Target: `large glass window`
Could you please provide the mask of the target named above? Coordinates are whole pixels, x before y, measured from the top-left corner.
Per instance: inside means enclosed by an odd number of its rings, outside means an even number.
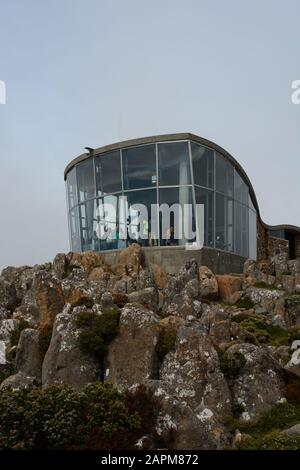
[[[193,168],[194,184],[202,186],[209,188],[214,188],[214,151],[200,145],[196,144],[192,142],[191,145]]]
[[[116,195],[109,195],[97,199],[97,227],[95,235],[97,235],[98,242],[100,245],[101,250],[105,250],[123,248],[126,246],[126,222],[124,210],[124,201],[120,194]]]
[[[234,169],[232,165],[224,158],[220,155],[216,153],[216,190],[230,197],[234,197]]]
[[[67,194],[68,206],[69,210],[73,207],[78,203],[77,196],[77,190],[76,171],[76,167],[74,167],[67,175]]]
[[[156,168],[156,158],[155,145],[146,145],[144,146],[124,149],[122,153],[123,157],[124,190],[128,190],[156,186],[157,181]]]
[[[196,241],[194,212],[191,187],[183,186],[183,187],[159,189],[159,206],[160,211],[159,215],[160,225],[160,244],[170,246],[183,245],[187,243],[193,243]]]
[[[249,193],[248,188],[248,187],[242,178],[235,169],[234,172],[234,198],[238,201],[246,205],[248,204]]]
[[[196,187],[195,190],[196,200],[196,204],[200,204],[204,205],[204,242],[205,246],[212,247],[214,246],[214,239],[213,235],[214,225],[214,192],[212,191]]]
[[[216,224],[215,243],[215,247],[227,251],[233,251],[233,200],[217,193],[216,196]]]
[[[82,251],[93,250],[95,249],[95,243],[96,239],[95,226],[97,222],[96,213],[96,200],[94,199],[79,205],[80,219],[81,233]]]
[[[106,194],[118,192],[122,190],[121,173],[120,157],[120,153],[118,150],[110,153],[100,155],[95,157],[96,184],[97,196],[101,196]]]
[[[234,210],[235,214],[234,224],[235,230],[235,250],[234,248],[235,253],[242,255],[240,256],[248,257],[248,252],[249,244],[248,237],[249,227],[249,223],[248,219],[249,213],[248,207],[242,205],[237,202],[235,202]]]
[[[183,142],[173,143],[159,144],[158,148],[159,186],[185,185],[191,183],[190,167],[188,147],[187,143]]]
[[[95,197],[95,192],[94,169],[94,163],[93,159],[89,159],[84,162],[79,164],[77,167],[77,181],[79,200],[81,202]]]
[[[80,233],[79,216],[79,211],[78,206],[76,207],[70,211],[69,215],[69,219],[70,241],[71,249],[73,252],[77,252],[81,251],[81,237]]]
[[[126,198],[126,211],[128,226],[128,245],[136,241],[143,246],[156,246],[158,243],[158,236],[157,198],[157,193],[156,189],[150,189],[148,190],[136,191],[125,193]]]

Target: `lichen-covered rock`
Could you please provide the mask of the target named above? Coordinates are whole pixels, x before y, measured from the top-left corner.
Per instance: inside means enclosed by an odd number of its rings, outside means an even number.
[[[124,249],[118,254],[115,266],[113,268],[114,272],[119,275],[124,275],[137,276],[142,268],[144,264],[144,258],[141,246],[136,243],[134,243],[128,247],[129,248]]]
[[[173,396],[172,386],[166,383],[159,381],[153,381],[151,384],[155,396],[159,401],[160,412],[157,420],[156,431],[159,437],[165,442],[169,444],[170,448],[177,450],[195,450],[199,449],[206,450],[216,450],[223,449],[229,445],[230,441],[230,437],[224,426],[212,409],[208,408],[201,404],[195,408],[191,407],[188,399],[184,400]]]
[[[138,303],[150,309],[156,311],[158,307],[158,292],[156,288],[154,287],[149,287],[143,289],[139,291],[131,292],[133,293],[128,294],[128,302],[133,303]]]
[[[155,283],[158,288],[163,289],[166,287],[168,278],[167,274],[164,268],[161,266],[157,264],[151,264],[151,269],[153,273]]]
[[[227,350],[229,354],[239,353],[243,355],[245,359],[245,364],[239,372],[237,377],[233,381],[231,389],[234,403],[239,405],[243,410],[240,418],[247,420],[258,418],[260,414],[269,410],[277,403],[284,398],[283,388],[284,384],[283,369],[278,362],[270,353],[267,347],[260,347],[250,344],[236,344],[232,346]]]
[[[12,311],[16,308],[17,304],[17,296],[15,286],[7,281],[2,277],[0,277],[0,307],[1,307],[10,311]]]
[[[39,330],[31,329],[27,328],[29,329],[24,329],[21,333],[16,353],[16,367],[17,371],[22,373],[27,376],[36,377],[37,382],[41,382],[42,363],[43,357],[40,349],[39,338]]]
[[[151,379],[156,372],[157,363],[156,348],[159,336],[160,328],[159,324],[160,318],[151,311],[138,304],[127,304],[121,311],[118,336],[110,343],[107,356],[105,378],[106,381],[111,382],[120,389],[124,389],[134,385],[144,383],[149,379]]]
[[[241,291],[242,287],[242,279],[240,276],[226,275],[217,275],[216,277],[218,285],[219,295],[220,299],[225,303],[233,303],[235,299],[233,301],[233,296],[236,292]]]
[[[167,354],[160,369],[159,377],[161,381],[169,384],[172,389],[172,395],[179,400],[185,401],[194,408],[200,405],[212,409],[216,415],[229,416],[231,411],[230,393],[225,379],[220,369],[219,358],[210,338],[196,322],[188,322],[178,329],[175,350]]]
[[[164,316],[174,315],[178,315],[184,318],[191,316],[199,317],[202,311],[200,285],[199,280],[199,271],[197,262],[193,260],[186,263],[177,276],[170,278],[167,287],[163,290],[164,298],[162,312]]]
[[[201,266],[199,269],[199,275],[201,294],[202,298],[210,300],[216,300],[218,297],[218,283],[216,278],[212,271],[206,266]]]
[[[0,324],[0,340],[4,341],[5,342],[7,350],[11,345],[11,341],[12,335],[19,327],[19,321],[15,319],[4,319]]]
[[[0,390],[6,389],[9,388],[13,390],[26,389],[34,386],[38,386],[40,384],[36,381],[35,377],[29,376],[20,372],[17,373],[12,375],[7,378],[2,382],[0,386]]]
[[[81,351],[78,344],[79,330],[76,323],[77,316],[85,309],[81,307],[76,307],[70,315],[70,306],[66,306],[63,312],[57,315],[54,323],[52,336],[50,345],[44,359],[42,369],[42,381],[43,387],[53,384],[67,384],[79,390],[89,383],[99,380],[100,376],[100,367],[95,357],[90,354]]]
[[[52,264],[52,270],[54,274],[59,278],[57,279],[61,279],[67,276],[68,272],[68,261],[67,256],[63,253],[58,253],[55,257]]]
[[[67,257],[67,261],[69,265],[69,270],[71,271],[75,268],[80,268],[84,270],[87,276],[97,267],[103,266],[103,262],[101,253],[92,251],[87,251],[82,253],[69,253]]]
[[[33,289],[35,298],[40,314],[40,321],[41,325],[52,324],[55,318],[58,313],[62,312],[65,303],[63,294],[60,282],[50,273],[44,270],[40,270],[35,273],[33,281]]]

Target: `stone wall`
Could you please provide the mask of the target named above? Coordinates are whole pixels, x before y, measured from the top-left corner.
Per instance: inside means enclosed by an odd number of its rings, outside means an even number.
[[[268,238],[268,254],[270,258],[274,257],[276,255],[286,255],[289,259],[289,241],[284,239],[272,237],[270,235]]]
[[[153,247],[149,248],[143,247],[143,253],[145,257],[146,264],[155,264],[163,266],[167,273],[172,274],[177,274],[180,267],[190,260],[196,259],[199,265],[204,265],[210,268],[215,274],[241,273],[243,272],[243,268],[246,258],[233,253],[231,253],[220,250],[205,247],[200,250],[189,250],[184,247]],[[100,253],[106,264],[111,265],[115,264],[120,250],[111,250],[102,252]]]

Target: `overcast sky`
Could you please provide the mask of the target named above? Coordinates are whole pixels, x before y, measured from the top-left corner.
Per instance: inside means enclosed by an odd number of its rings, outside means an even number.
[[[277,0],[208,0],[0,0],[0,80],[6,81],[7,105],[0,105],[0,266],[41,263],[52,260],[57,252],[67,252],[69,248],[63,171],[68,162],[83,151],[84,146],[97,147],[120,140],[156,134],[189,131],[214,141],[232,153],[242,165],[252,181],[264,220],[270,224],[287,223],[300,225],[300,106],[291,103],[291,83],[300,77],[300,2],[296,0],[281,1]]]

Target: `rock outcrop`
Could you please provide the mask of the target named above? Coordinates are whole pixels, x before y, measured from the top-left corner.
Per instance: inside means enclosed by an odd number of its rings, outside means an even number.
[[[0,389],[17,389],[35,386],[44,387],[55,384],[65,384],[81,391],[87,384],[101,381],[110,382],[121,391],[132,390],[142,384],[153,393],[159,407],[156,429],[157,435],[175,449],[221,449],[233,447],[238,439],[227,423],[236,420],[241,423],[256,421],[263,414],[288,399],[287,384],[291,377],[299,378],[300,371],[300,258],[290,262],[281,254],[263,262],[246,261],[243,275],[217,275],[205,266],[199,266],[195,260],[187,262],[176,275],[168,275],[160,265],[146,265],[141,246],[134,244],[119,253],[115,265],[106,265],[101,254],[95,252],[58,254],[52,262],[32,267],[6,268],[0,276]],[[298,428],[292,429],[287,431],[294,435]]]

